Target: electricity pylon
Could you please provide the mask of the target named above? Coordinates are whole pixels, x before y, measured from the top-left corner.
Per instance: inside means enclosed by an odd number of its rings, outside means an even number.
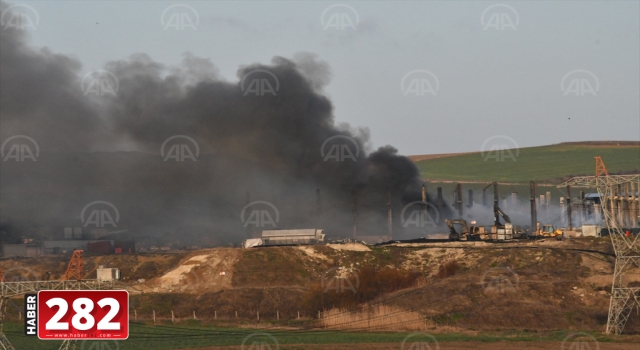
[[[78,280],[82,279],[84,274],[83,270],[82,255],[83,250],[74,250],[72,257],[69,264],[66,272],[62,279],[65,280],[69,280],[73,279]]]
[[[640,267],[640,235],[634,235],[626,236],[618,223],[618,219],[615,214],[616,210],[614,201],[615,197],[615,188],[620,185],[634,182],[640,190],[640,174],[628,175],[610,175],[606,169],[601,157],[596,157],[596,176],[589,176],[575,177],[557,187],[570,186],[596,188],[598,192],[605,220],[616,256],[608,318],[606,329],[606,334],[621,334],[634,306],[640,307],[640,287],[629,287],[625,277],[634,266]],[[618,193],[618,201],[623,193]],[[625,193],[626,198],[630,195]]]

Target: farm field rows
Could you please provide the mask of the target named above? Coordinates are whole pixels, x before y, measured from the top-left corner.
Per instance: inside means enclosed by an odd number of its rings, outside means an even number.
[[[422,178],[430,180],[463,181],[475,181],[490,182],[494,181],[513,182],[527,182],[531,180],[545,182],[559,182],[561,179],[579,175],[592,175],[595,170],[594,156],[602,157],[610,173],[626,173],[640,171],[640,146],[636,145],[623,146],[607,145],[575,144],[560,144],[547,146],[524,148],[505,151],[502,158],[493,154],[471,153],[421,160],[416,162]]]
[[[277,341],[278,349],[357,349],[401,349],[404,340],[415,333],[404,332],[380,333],[310,331],[289,331],[270,329],[259,329],[220,328],[193,322],[174,325],[151,325],[132,322],[131,337],[125,341],[119,341],[117,345],[112,341],[78,341],[79,350],[99,349],[138,350],[219,349],[241,349],[244,340],[253,335],[262,335],[267,334]],[[543,333],[514,332],[469,334],[448,333],[432,334],[442,348],[451,349],[499,349],[560,349],[564,339],[574,340],[575,332],[558,331]],[[7,335],[17,349],[46,350],[58,349],[60,341],[42,341],[32,337],[27,338],[22,335],[22,325],[17,323],[7,323],[4,328]],[[584,333],[581,341],[594,343],[595,338],[601,350],[637,350],[638,336],[608,337],[595,333]],[[273,342],[271,349],[276,349]]]

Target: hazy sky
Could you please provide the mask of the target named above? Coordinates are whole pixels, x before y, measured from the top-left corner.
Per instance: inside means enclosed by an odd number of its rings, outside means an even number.
[[[373,146],[394,145],[404,154],[441,153],[482,150],[489,142],[523,147],[578,140],[640,140],[640,9],[638,1],[468,2],[434,1],[389,2],[257,1],[196,1],[190,2],[146,1],[24,1],[9,3],[29,5],[17,10],[35,18],[32,9],[37,13],[36,30],[30,29],[33,45],[78,58],[83,64],[83,73],[102,68],[106,62],[125,58],[134,53],[147,53],[155,60],[169,65],[178,64],[186,51],[211,60],[225,80],[236,81],[239,66],[255,63],[269,63],[274,56],[292,57],[296,52],[312,52],[332,68],[332,80],[324,90],[334,103],[336,121],[369,128]]]

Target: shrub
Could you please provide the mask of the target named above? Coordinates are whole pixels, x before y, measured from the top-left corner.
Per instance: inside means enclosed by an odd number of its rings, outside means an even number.
[[[440,265],[438,271],[436,275],[437,278],[444,278],[449,277],[454,275],[459,271],[461,267],[456,260],[450,260]]]

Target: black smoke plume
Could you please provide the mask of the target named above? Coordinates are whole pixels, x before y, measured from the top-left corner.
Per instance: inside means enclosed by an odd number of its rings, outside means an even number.
[[[248,203],[261,200],[274,205],[279,213],[278,228],[300,228],[323,227],[333,239],[352,235],[353,201],[357,202],[358,230],[359,235],[383,235],[387,233],[387,202],[390,194],[395,237],[424,236],[424,230],[408,230],[401,225],[399,214],[405,204],[420,199],[419,172],[415,165],[391,146],[368,151],[368,130],[335,125],[332,102],[322,92],[331,75],[329,66],[311,54],[299,54],[290,59],[276,56],[269,65],[257,64],[239,67],[236,82],[223,81],[210,61],[185,54],[181,67],[169,67],[141,54],[106,64],[104,79],[112,79],[104,94],[97,96],[87,93],[87,76],[76,59],[29,46],[23,30],[0,30],[0,92],[1,138],[2,142],[15,135],[26,135],[38,142],[41,152],[36,161],[3,161],[1,175],[1,220],[31,227],[34,233],[41,226],[82,226],[81,210],[89,203],[100,200],[112,203],[118,210],[120,219],[117,225],[105,226],[111,232],[125,230],[135,238],[146,236],[175,243],[213,245],[239,241],[259,231],[241,221],[241,212]],[[200,147],[197,158],[192,144],[188,144],[188,159],[165,158],[174,141],[161,149],[166,140],[177,135],[189,136]],[[269,82],[267,86],[253,83],[249,78]],[[321,194],[320,206],[316,200],[317,188]]]

